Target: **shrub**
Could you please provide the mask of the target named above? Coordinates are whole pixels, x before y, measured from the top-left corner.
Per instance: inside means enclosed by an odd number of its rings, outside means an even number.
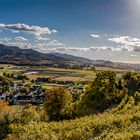
[[[125,86],[128,88],[129,92],[134,93],[140,89],[140,74],[138,73],[127,72],[123,77],[123,78],[125,81]]]
[[[140,93],[139,92],[135,92],[134,96],[137,103],[138,102],[139,104],[140,100]]]
[[[4,76],[0,76],[0,86],[1,92],[5,92],[5,91],[9,90],[9,87],[14,85],[13,81],[10,79]]]
[[[25,75],[19,74],[17,77],[18,80],[29,80],[29,78]]]
[[[66,119],[69,112],[71,104],[72,98],[72,97],[69,91],[66,89],[62,87],[53,89],[50,91],[46,93],[46,99],[45,103],[44,107],[45,105],[45,110],[47,114],[48,115],[50,120],[60,120],[66,117]]]
[[[10,123],[8,119],[8,115],[11,110],[11,106],[10,108],[7,103],[2,101],[0,101],[0,139],[1,139],[5,138],[8,133],[9,135],[10,130],[9,129],[9,125]]]
[[[84,95],[80,95],[82,96],[79,104],[82,111],[86,110],[86,112],[82,114],[92,114],[94,113],[101,112],[109,108],[110,107],[112,107],[120,102],[124,96],[124,92],[121,92],[120,87],[121,82],[117,83],[116,77],[116,73],[111,71],[105,71],[97,73],[95,81],[87,88]],[[118,87],[119,84],[119,89]]]

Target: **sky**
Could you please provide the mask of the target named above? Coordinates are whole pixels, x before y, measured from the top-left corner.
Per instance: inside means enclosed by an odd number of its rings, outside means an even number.
[[[40,52],[45,53],[55,52],[71,54],[71,55],[80,56],[91,59],[101,59],[105,60],[121,62],[125,62],[140,63],[140,7],[140,0],[0,0],[0,43],[3,44],[13,46],[18,46],[25,49],[34,49]]]

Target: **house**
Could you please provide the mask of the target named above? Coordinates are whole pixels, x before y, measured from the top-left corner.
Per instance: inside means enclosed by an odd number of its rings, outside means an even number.
[[[16,86],[16,87],[21,88],[25,87],[24,86],[24,84],[20,83],[19,82]]]
[[[6,97],[8,93],[9,92],[4,92],[0,97],[0,98],[4,100],[5,99],[6,101]]]
[[[15,99],[19,96],[22,96],[22,93],[18,92],[17,93],[13,95],[14,100]]]

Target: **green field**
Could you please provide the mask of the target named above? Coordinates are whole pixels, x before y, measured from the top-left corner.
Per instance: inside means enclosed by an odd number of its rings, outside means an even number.
[[[2,73],[7,73],[12,74],[12,72],[15,76],[18,75],[25,75],[27,76],[29,80],[25,80],[25,84],[31,85],[34,86],[41,86],[46,89],[51,89],[54,87],[58,87],[62,85],[52,84],[39,84],[31,83],[32,80],[35,80],[40,77],[45,78],[50,78],[55,80],[56,81],[61,82],[71,81],[75,83],[76,85],[72,87],[77,87],[77,84],[80,84],[81,82],[85,82],[87,83],[94,80],[96,77],[96,73],[100,71],[107,70],[111,70],[113,69],[99,67],[95,68],[98,70],[94,71],[90,70],[70,69],[54,68],[43,66],[22,66],[6,65],[2,65],[0,66],[4,68],[2,69],[0,69],[0,75],[4,74]],[[24,81],[20,80],[14,80],[14,83],[21,83]],[[118,78],[122,76],[122,73],[117,72],[117,76]]]
[[[22,66],[2,65],[5,68],[1,70],[0,69],[0,74],[2,74],[4,72],[8,73],[21,74],[31,73],[32,74],[27,74],[27,76],[28,76],[30,80],[35,79],[38,77],[48,77],[56,79],[59,81],[64,81],[68,80],[75,81],[93,81],[95,79],[96,73],[96,72],[89,70],[69,69],[52,68],[43,66]],[[97,71],[109,70],[113,70],[112,69],[102,68],[97,68]],[[118,73],[119,78],[122,74]]]
[[[71,80],[76,79],[76,82],[78,79],[78,81],[82,80],[88,76],[92,77],[90,78],[95,78],[95,72],[88,70],[81,70],[65,69],[54,68],[46,67],[41,66],[43,67],[31,66],[8,66],[10,67],[6,67],[0,71],[0,73],[6,72],[6,73],[23,74],[30,73],[32,74],[27,74],[28,77],[32,80],[32,79],[36,79],[38,77],[43,77],[58,78],[58,79],[63,81],[63,79],[66,80],[67,78],[67,77]]]

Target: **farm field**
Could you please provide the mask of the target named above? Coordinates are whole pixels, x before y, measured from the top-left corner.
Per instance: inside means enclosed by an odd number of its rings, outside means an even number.
[[[70,80],[79,81],[82,79],[87,77],[88,76],[93,76],[93,78],[95,77],[95,73],[94,71],[86,70],[81,70],[65,69],[55,68],[45,67],[41,66],[43,67],[29,66],[31,67],[27,66],[26,67],[24,66],[13,66],[11,65],[7,67],[4,67],[4,69],[0,70],[0,73],[6,72],[9,73],[20,74],[27,75],[29,79],[36,79],[38,77],[48,77],[53,78],[64,81],[66,80]]]
[[[71,81],[72,82],[76,84],[80,84],[79,83],[84,81],[88,82],[89,81],[93,81],[95,77],[96,73],[96,72],[89,70],[70,69],[54,68],[53,68],[42,66],[20,66],[6,65],[2,65],[0,66],[4,69],[0,69],[0,74],[3,75],[3,73],[12,74],[14,74],[14,76],[23,75],[27,77],[29,79],[25,79],[24,82],[27,85],[37,86],[41,86],[46,89],[51,89],[54,87],[58,87],[63,86],[63,82]],[[57,81],[54,83],[34,83],[30,82],[33,80],[34,81],[38,78],[49,78],[55,81]],[[12,81],[17,84],[19,83],[23,83],[23,80],[15,79]],[[58,81],[58,84],[57,82]]]
[[[95,71],[89,70],[72,69],[54,68],[43,66],[23,66],[5,65],[0,65],[1,67],[0,71],[0,75],[4,74],[2,73],[7,73],[17,75],[24,75],[28,77],[28,80],[24,80],[25,84],[31,85],[34,86],[41,86],[46,89],[51,89],[54,87],[56,87],[63,86],[63,85],[55,83],[40,83],[42,84],[33,83],[30,81],[35,80],[38,78],[48,78],[52,79],[56,81],[58,81],[58,83],[63,82],[71,81],[75,83],[76,84],[80,84],[80,82],[85,82],[87,83],[91,81],[94,81],[97,72],[107,70],[112,70],[116,71],[115,69],[99,67],[97,67]],[[117,77],[121,77],[121,76],[123,73],[123,71],[121,71],[117,70]],[[14,80],[14,83],[21,83],[24,81],[20,80]]]
[[[89,80],[94,80],[96,75],[96,71],[97,71],[112,70],[117,71],[114,69],[98,67],[96,68],[97,70],[95,71],[89,70],[70,69],[53,68],[42,66],[21,66],[5,65],[0,65],[2,67],[4,67],[5,68],[0,70],[0,74],[4,72],[18,74],[22,74],[27,75],[29,79],[36,79],[38,77],[46,77],[55,78],[55,79],[64,81],[69,80],[75,81],[86,80],[91,81]],[[120,78],[120,76],[122,72],[121,70],[120,73],[117,73]]]
[[[66,86],[69,87],[74,88],[78,86],[76,85],[80,85],[82,83],[89,83],[90,81],[94,81],[94,80],[96,77],[96,73],[100,71],[109,70],[116,71],[115,69],[99,67],[97,67],[95,71],[91,70],[70,69],[56,68],[49,67],[43,66],[23,66],[5,65],[0,65],[1,67],[0,71],[0,75],[4,74],[2,73],[14,74],[14,76],[22,75],[28,77],[26,78],[29,78],[24,80],[24,84],[32,86],[40,86],[46,89],[51,89],[54,87]],[[48,78],[56,82],[46,83],[39,83],[33,82],[35,83],[31,82],[34,81],[38,78]],[[117,77],[120,78],[123,73],[124,72],[120,70],[117,70]],[[23,83],[23,80],[15,79],[14,78],[13,82],[17,84],[19,83]],[[73,83],[72,85],[74,86],[69,86],[69,84],[66,85],[62,83],[66,83],[67,82],[71,82]]]

